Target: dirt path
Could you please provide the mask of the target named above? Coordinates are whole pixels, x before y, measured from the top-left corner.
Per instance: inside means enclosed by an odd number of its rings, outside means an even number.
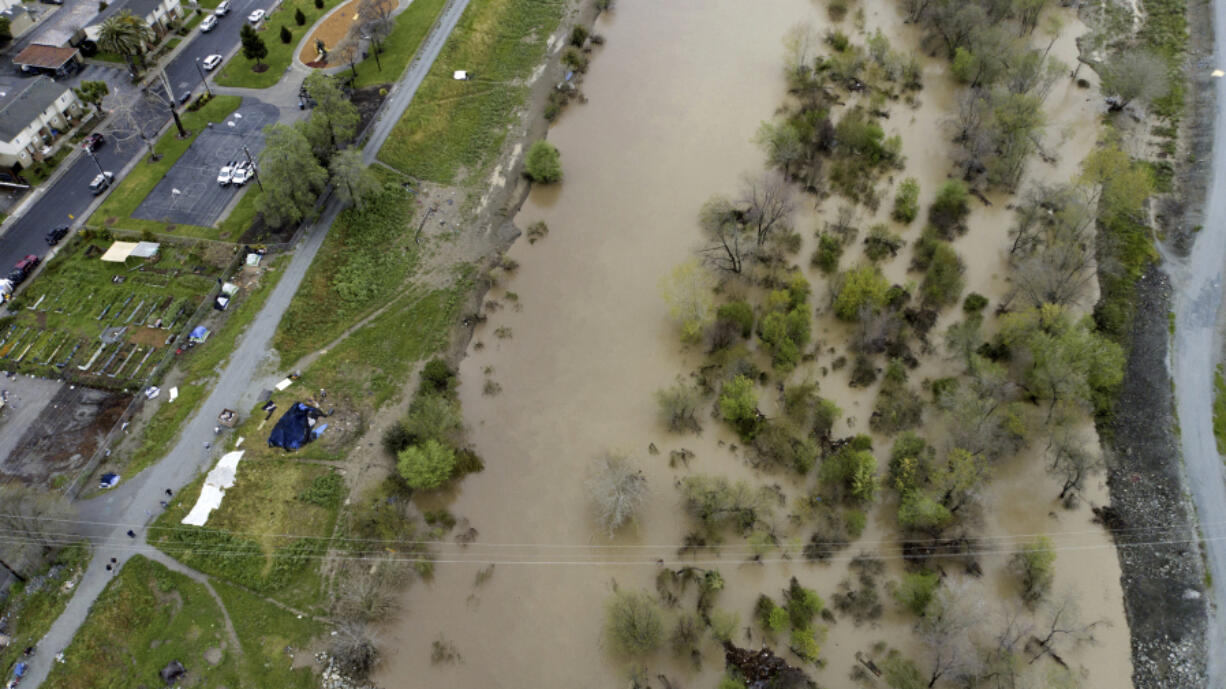
[[[223,601],[210,582],[209,577],[198,571],[187,567],[164,553],[155,550],[148,553],[148,558],[161,564],[171,570],[184,575],[203,585],[208,592],[214,599],[222,613],[227,633],[232,644],[238,654],[242,655],[242,648],[228,610]]]

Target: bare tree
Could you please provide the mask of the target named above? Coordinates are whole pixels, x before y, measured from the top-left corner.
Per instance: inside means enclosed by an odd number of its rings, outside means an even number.
[[[962,579],[951,579],[940,588],[918,628],[919,634],[925,649],[930,670],[928,688],[943,679],[952,680],[973,677],[980,668],[980,660],[975,650],[974,637],[984,616],[983,599],[969,590],[969,586]]]
[[[37,489],[17,482],[0,486],[0,528],[9,536],[0,548],[0,565],[21,580],[25,580],[33,566],[50,550],[74,541],[78,537],[73,532],[70,520],[74,514],[69,502],[59,493]]]
[[[399,609],[397,590],[407,578],[409,572],[403,564],[389,558],[377,558],[373,562],[364,560],[350,561],[337,574],[338,588],[333,600],[333,612],[342,619],[366,623],[384,620]]]
[[[1161,57],[1143,50],[1127,50],[1116,54],[1099,67],[1101,78],[1101,91],[1107,96],[1110,110],[1115,111],[1121,110],[1134,101],[1147,103],[1167,93],[1169,89],[1169,68]]]
[[[648,497],[647,479],[644,474],[630,463],[629,459],[622,454],[606,453],[595,460],[587,486],[589,495],[594,505],[598,522],[611,538],[618,529],[633,522]]]
[[[791,219],[795,211],[795,204],[793,190],[782,174],[773,170],[768,170],[755,177],[748,176],[743,180],[740,201],[746,208],[743,214],[745,224],[755,232],[758,249],[762,249],[773,232],[786,230],[790,228]]]
[[[1047,453],[1049,461],[1048,472],[1062,480],[1062,488],[1058,498],[1063,501],[1067,501],[1083,489],[1086,476],[1104,467],[1103,458],[1087,449],[1086,445],[1072,428],[1062,427],[1048,440]]]
[[[1080,188],[1066,186],[1039,187],[1032,190],[1018,209],[1018,223],[1011,231],[1014,240],[1009,257],[1015,270],[1014,285],[1010,297],[1020,296],[1027,301],[1027,306],[1049,303],[1065,305],[1077,302],[1096,276],[1094,261],[1095,224],[1096,214],[1090,195]]]
[[[392,0],[361,0],[357,10],[358,21],[355,26],[372,42],[374,48],[373,53],[376,59],[377,68],[381,71],[381,63],[380,58],[382,42],[389,36],[393,28],[392,13],[398,4]]]
[[[846,245],[851,244],[855,239],[858,233],[858,228],[855,227],[856,213],[855,207],[851,205],[843,205],[838,208],[834,221],[826,224],[826,229],[832,233],[838,236],[841,242]]]
[[[342,622],[334,632],[329,651],[330,655],[338,670],[349,679],[360,681],[365,680],[373,670],[379,659],[375,639],[364,623],[358,622]]]
[[[704,252],[711,263],[720,269],[739,274],[743,271],[745,261],[752,252],[752,241],[745,226],[741,221],[740,213],[730,200],[722,196],[714,196],[705,203],[700,211],[699,220],[702,232],[711,245]]]
[[[1046,654],[1060,665],[1068,669],[1068,663],[1061,657],[1060,646],[1066,643],[1076,645],[1093,641],[1093,631],[1096,627],[1110,624],[1105,620],[1098,620],[1088,623],[1081,619],[1075,596],[1072,591],[1066,591],[1051,600],[1041,611],[1043,623],[1038,625],[1028,644],[1031,655],[1031,663]]]

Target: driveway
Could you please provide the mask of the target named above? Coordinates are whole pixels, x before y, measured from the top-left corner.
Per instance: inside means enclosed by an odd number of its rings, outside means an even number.
[[[255,160],[263,146],[263,128],[279,119],[279,108],[248,97],[235,113],[224,122],[203,130],[190,147],[133,213],[136,218],[208,227],[218,219],[239,189],[232,185],[222,187],[217,181],[219,169],[229,161],[246,159],[242,147],[247,147]]]

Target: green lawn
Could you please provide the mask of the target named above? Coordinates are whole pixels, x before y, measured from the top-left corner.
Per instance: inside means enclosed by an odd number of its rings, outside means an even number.
[[[318,567],[335,522],[339,505],[323,506],[308,502],[301,497],[315,479],[332,471],[327,467],[284,459],[244,459],[238,468],[234,486],[227,490],[220,507],[213,511],[205,528],[185,526],[180,523],[200,494],[204,476],[183,488],[150,529],[150,543],[191,567],[298,607],[326,608]],[[247,437],[254,451],[263,444],[263,437]],[[234,555],[220,559],[213,554],[220,548]]]
[[[208,393],[216,371],[233,350],[237,339],[259,312],[283,273],[275,267],[269,267],[256,290],[249,294],[243,293],[220,328],[212,334],[206,343],[184,353],[181,364],[185,382],[179,385],[179,397],[172,403],[163,398],[158,408],[153,414],[140,436],[140,445],[129,455],[118,455],[107,462],[106,468],[131,477],[160,459],[168,450],[186,420]]]
[[[212,288],[230,252],[213,248],[199,251],[191,245],[163,244],[158,255],[150,259],[129,258],[125,263],[105,263],[98,258],[113,242],[86,229],[72,239],[13,303],[17,314],[0,320],[0,354],[4,368],[45,376],[58,376],[62,373],[54,364],[68,361],[62,372],[78,382],[117,388],[141,379],[155,364],[169,335],[180,330]],[[97,355],[100,334],[107,328],[125,328],[120,340]],[[85,371],[76,367],[90,365]]]
[[[461,169],[469,180],[485,180],[485,171],[500,148],[516,109],[522,104],[530,88],[521,82],[544,55],[546,40],[557,25],[566,4],[555,0],[472,0],[413,100],[379,153],[380,160],[411,175],[446,184],[454,184]],[[453,70],[466,69],[476,77],[472,81],[457,81],[452,78]]]
[[[180,660],[201,686],[246,687],[239,662],[240,654],[228,637],[220,608],[204,586],[143,557],[136,556],[127,562],[95,602],[88,617],[65,652],[66,663],[54,663],[44,686],[53,689],[95,689],[106,687],[164,686],[157,673],[172,660]],[[206,660],[205,652],[216,648],[221,658],[215,665]],[[42,649],[46,653],[54,653],[56,649]]]
[[[217,223],[220,230],[220,236],[231,241],[237,241],[249,228],[254,220],[256,213],[256,201],[262,193],[256,184],[252,183],[247,185],[240,199],[226,216]]]
[[[215,77],[215,82],[222,86],[254,88],[267,88],[276,84],[282,77],[289,66],[301,40],[307,35],[310,27],[329,10],[344,0],[325,0],[323,9],[316,9],[313,0],[286,0],[261,23],[260,34],[268,50],[268,55],[261,62],[268,66],[264,72],[254,72],[255,62],[244,57],[241,50],[223,65]],[[293,34],[293,40],[288,44],[282,43],[279,38],[280,29],[284,24]],[[301,9],[307,20],[303,26],[298,26],[294,20],[295,9]],[[238,26],[226,30],[240,31]]]
[[[164,222],[132,218],[133,212],[186,151],[209,122],[221,122],[240,106],[241,98],[236,96],[217,96],[197,111],[181,113],[181,119],[190,136],[186,139],[179,139],[173,126],[155,145],[155,150],[163,156],[156,162],[149,162],[147,155],[122,179],[88,221],[88,225],[95,227],[114,227],[122,229],[167,233],[190,237],[219,239],[219,229],[181,225],[168,225]]]
[[[9,621],[8,633],[12,638],[10,645],[0,650],[0,676],[9,678],[13,667],[20,658],[23,649],[36,644],[42,638],[70,600],[72,591],[65,591],[63,586],[83,571],[89,556],[89,550],[86,544],[67,546],[58,553],[54,562],[46,567],[39,575],[48,575],[57,564],[60,568],[56,576],[46,578],[36,590],[18,582],[9,590],[7,598],[0,605],[0,617],[7,617]]]
[[[1214,434],[1216,439],[1217,449],[1220,454],[1226,454],[1226,382],[1223,378],[1221,365],[1219,365],[1214,374],[1214,385],[1215,395],[1213,405],[1213,420]]]
[[[355,83],[357,88],[395,81],[402,73],[440,14],[447,0],[414,0],[409,7],[394,19],[394,28],[382,44],[382,51],[377,62],[374,55],[357,64],[358,78]],[[380,61],[383,69],[377,68]]]
[[[399,188],[390,187],[360,208],[352,207],[345,210],[333,225],[278,327],[274,345],[286,365],[291,365],[301,357],[341,335],[350,326],[389,301],[411,276],[418,259],[418,246],[412,241],[414,198]]]
[[[280,689],[316,689],[320,684],[308,666],[291,671],[286,649],[292,647],[295,655],[305,653],[312,639],[324,633],[323,625],[308,618],[300,619],[295,615],[239,588],[215,580],[213,585],[229,613],[242,647],[247,686]]]

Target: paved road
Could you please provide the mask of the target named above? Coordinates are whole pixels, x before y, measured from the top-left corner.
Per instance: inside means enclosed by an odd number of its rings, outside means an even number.
[[[327,205],[319,220],[307,230],[303,244],[296,250],[284,275],[236,346],[214,389],[184,428],[174,448],[161,461],[110,493],[80,504],[80,519],[89,526],[84,531],[95,547],[93,557],[70,602],[40,642],[22,686],[34,689],[47,677],[56,652],[66,649],[109,579],[105,566],[113,556],[125,562],[133,553],[153,551],[145,542],[144,527],[158,511],[167,487],[177,491],[210,465],[214,456],[204,449],[204,443],[213,441],[216,411],[223,408],[252,409],[264,378],[272,374],[270,357],[272,337],[280,320],[342,206],[334,197]],[[436,29],[435,35],[393,89],[401,95],[384,103],[384,126],[375,128],[366,146],[366,157],[370,160],[387,138],[396,119],[410,101],[468,0],[456,0]],[[125,535],[129,528],[139,531],[136,540]]]
[[[26,206],[21,218],[14,222],[0,239],[0,275],[6,274],[9,268],[28,253],[44,255],[48,248],[44,240],[47,229],[79,220],[94,199],[87,185],[98,172],[98,168],[90,158],[83,156],[72,163],[67,171],[33,203]],[[184,90],[203,91],[195,60],[211,54],[228,55],[237,49],[239,28],[249,12],[256,8],[269,9],[275,0],[232,0],[232,11],[209,33],[194,32],[192,39],[166,67],[167,76],[176,99]],[[117,145],[109,145],[99,151],[99,159],[105,169],[117,172],[141,152],[143,145],[137,136],[130,141]],[[142,103],[138,117],[141,127],[150,138],[171,118],[166,108]],[[93,0],[75,0],[80,4]],[[72,84],[82,77],[73,77]]]
[[[1226,605],[1226,483],[1223,474],[1223,460],[1216,448],[1211,415],[1214,396],[1212,372],[1222,350],[1219,325],[1223,322],[1222,303],[1222,277],[1226,245],[1226,148],[1226,80],[1218,79],[1214,81],[1216,104],[1210,182],[1203,226],[1187,261],[1168,261],[1174,291],[1175,331],[1172,359],[1183,458],[1199,521],[1212,585],[1208,640],[1208,674],[1206,686],[1219,688],[1226,685],[1226,614],[1221,608]],[[1219,0],[1213,3],[1215,36],[1226,36],[1226,6]],[[1221,45],[1216,45],[1215,63],[1222,65]]]

